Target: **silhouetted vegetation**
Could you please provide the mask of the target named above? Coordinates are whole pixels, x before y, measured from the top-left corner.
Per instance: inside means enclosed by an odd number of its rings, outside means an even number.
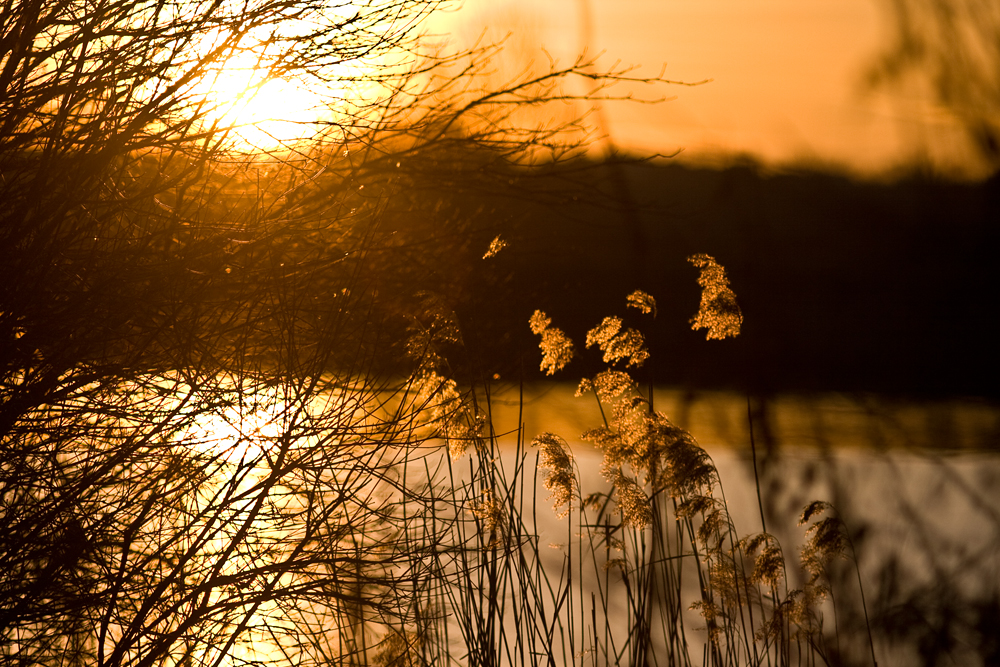
[[[538,116],[547,104],[612,97],[616,82],[657,85],[626,70],[599,71],[586,59],[529,70],[493,88],[480,86],[498,45],[452,54],[417,31],[437,0],[384,0],[340,6],[310,0],[263,0],[252,3],[34,0],[0,6],[0,657],[13,665],[569,664],[584,650],[590,660],[611,664],[816,663],[842,660],[816,605],[826,584],[829,557],[849,551],[847,525],[832,518],[813,525],[812,578],[801,593],[779,586],[777,548],[768,533],[739,539],[727,517],[716,470],[694,438],[654,410],[653,391],[622,374],[600,375],[601,362],[574,362],[590,375],[599,406],[612,411],[592,440],[614,451],[607,468],[611,487],[586,497],[574,480],[571,453],[555,435],[538,438],[542,458],[532,469],[519,431],[512,471],[499,461],[500,435],[489,413],[493,379],[528,381],[539,364],[532,332],[525,325],[536,309],[544,309],[573,335],[559,334],[540,310],[531,325],[550,346],[547,369],[563,367],[592,312],[615,312],[623,294],[651,316],[650,347],[637,329],[608,317],[586,344],[604,352],[604,363],[626,363],[647,387],[667,376],[674,382],[760,389],[802,385],[803,354],[856,354],[859,341],[825,329],[817,312],[841,317],[839,260],[864,247],[853,268],[877,265],[886,290],[872,297],[885,314],[897,277],[896,255],[878,253],[905,238],[927,253],[938,232],[932,223],[901,228],[864,225],[846,212],[844,248],[826,239],[824,226],[802,222],[814,255],[797,241],[774,241],[795,187],[774,195],[747,170],[693,174],[637,161],[613,165],[648,195],[626,241],[617,231],[617,186],[608,187],[607,166],[583,157],[590,134],[579,114]],[[320,90],[323,107],[308,139],[250,147],[203,82],[221,74],[230,58],[252,52],[266,80],[295,80]],[[537,465],[559,511],[569,512],[566,558],[554,571],[543,554],[532,494]],[[697,323],[718,339],[742,330],[741,343],[706,354],[687,325],[697,298],[691,255],[707,289]],[[731,203],[724,213],[692,226],[662,183],[680,184],[699,206]],[[968,226],[961,249],[977,257],[988,250],[977,210],[954,212]],[[956,279],[974,304],[994,288],[987,269]],[[710,639],[697,657],[686,604],[698,602]],[[618,609],[608,602],[620,578],[628,621],[624,635],[608,620]],[[796,321],[767,303],[797,304],[806,294],[820,305]],[[748,315],[745,323],[720,267],[707,251],[724,259]],[[602,601],[584,599],[582,569],[593,567]],[[889,389],[934,390],[901,373]],[[818,386],[838,385],[849,375],[809,375]],[[635,288],[685,296],[657,301]],[[990,393],[971,375],[962,390]],[[585,82],[581,93],[567,93],[567,79]],[[924,299],[942,275],[928,274]],[[651,437],[644,454],[625,450]],[[884,375],[859,376],[880,389]],[[966,263],[938,262],[942,274]],[[697,595],[689,601],[686,584],[697,579]]]
[[[635,78],[626,71],[596,72],[587,60],[523,74],[495,89],[479,89],[474,82],[498,47],[451,54],[424,43],[415,26],[440,3],[394,0],[339,7],[315,2],[202,3],[40,2],[3,5],[0,69],[0,245],[5,259],[0,270],[0,452],[0,653],[17,664],[168,665],[279,662],[306,664],[366,662],[372,655],[370,624],[420,620],[414,597],[428,581],[425,556],[438,543],[432,480],[408,473],[457,396],[437,346],[454,342],[446,311],[433,297],[413,302],[421,244],[448,252],[448,239],[415,232],[400,244],[384,224],[389,207],[413,217],[416,182],[489,184],[534,161],[557,161],[578,152],[586,135],[576,119],[529,127],[520,113],[529,107],[605,94],[610,84]],[[249,150],[221,101],[207,92],[232,57],[253,53],[262,89],[268,80],[296,80],[319,90],[326,106],[309,139]],[[570,76],[590,83],[581,94],[564,94],[559,83]]]

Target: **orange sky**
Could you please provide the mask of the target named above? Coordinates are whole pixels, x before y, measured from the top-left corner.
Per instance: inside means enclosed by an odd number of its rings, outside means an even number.
[[[582,48],[581,2],[590,1],[594,19],[591,51],[606,51],[604,62],[642,65],[641,72],[654,76],[666,62],[666,78],[689,80],[714,79],[712,83],[697,88],[671,87],[664,92],[678,99],[657,106],[610,104],[606,109],[610,133],[620,147],[665,152],[685,148],[680,159],[705,162],[721,154],[746,153],[773,165],[807,161],[867,176],[884,174],[922,155],[944,174],[975,176],[980,173],[951,116],[925,99],[864,92],[863,74],[891,32],[877,0],[625,0],[468,0],[466,7],[446,21],[456,40],[473,39],[486,27],[494,38],[512,31],[514,50],[544,60],[539,48],[543,46],[565,63]]]

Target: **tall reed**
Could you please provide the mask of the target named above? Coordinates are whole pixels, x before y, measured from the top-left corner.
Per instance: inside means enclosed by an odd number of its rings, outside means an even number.
[[[442,402],[456,404],[439,426],[451,454],[436,472],[426,458],[424,475],[441,494],[431,521],[435,547],[427,551],[426,571],[433,573],[418,604],[423,611],[419,623],[386,630],[376,662],[381,665],[441,664],[494,665],[816,665],[840,663],[836,633],[830,629],[831,566],[838,557],[854,557],[846,527],[826,503],[809,504],[800,518],[808,526],[799,564],[792,562],[772,533],[740,534],[731,517],[718,470],[694,436],[654,408],[653,387],[643,390],[631,373],[650,358],[642,333],[619,316],[608,317],[587,333],[585,346],[601,353],[608,368],[581,382],[576,395],[594,400],[599,423],[578,437],[601,454],[603,483],[586,482],[570,443],[558,434],[545,432],[529,439],[521,427],[500,434],[492,418],[490,391],[459,400],[452,386],[442,386]],[[722,267],[705,254],[690,259],[701,270],[702,302],[692,327],[706,329],[708,339],[737,336],[743,319]],[[541,369],[552,375],[566,366],[576,353],[572,342],[544,312],[535,311],[529,326],[541,339]],[[636,291],[625,302],[649,318],[657,315],[654,298]],[[789,582],[791,568],[806,573],[802,585],[794,589]],[[564,535],[552,546],[545,539],[553,525]]]

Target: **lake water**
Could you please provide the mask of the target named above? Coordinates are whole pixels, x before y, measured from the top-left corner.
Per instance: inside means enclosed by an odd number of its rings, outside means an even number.
[[[812,500],[831,501],[848,525],[855,543],[879,665],[997,664],[1000,659],[1000,406],[981,400],[906,401],[871,395],[820,394],[807,396],[781,395],[751,401],[757,468],[768,531],[780,538],[786,556],[799,552],[803,529],[796,526],[801,509]],[[655,407],[692,433],[714,458],[730,510],[740,536],[761,530],[751,450],[747,397],[733,392],[690,392],[662,387],[655,392]],[[545,430],[564,436],[580,464],[583,488],[607,488],[599,472],[601,454],[579,439],[580,432],[599,425],[601,417],[593,398],[575,398],[572,385],[552,384],[526,387],[520,408],[515,394],[502,395],[491,404],[496,428],[515,430],[520,412],[526,442]],[[539,532],[566,535],[555,518],[540,518]],[[844,653],[864,660],[868,637],[843,637],[861,648]],[[857,627],[846,624],[845,634],[857,633]]]

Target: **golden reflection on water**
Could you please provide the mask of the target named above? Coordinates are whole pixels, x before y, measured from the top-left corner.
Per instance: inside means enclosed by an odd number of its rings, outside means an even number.
[[[875,527],[861,568],[866,588],[879,591],[878,564],[896,559],[913,570],[912,581],[920,584],[922,575],[910,552],[900,552],[901,537],[914,527],[870,508],[901,505],[918,490],[934,488],[947,473],[974,486],[978,483],[965,466],[946,469],[931,457],[912,451],[946,437],[956,447],[981,447],[995,438],[998,413],[996,407],[966,400],[923,405],[877,397],[827,394],[820,396],[776,396],[758,418],[769,421],[770,436],[790,448],[771,473],[784,487],[767,486],[775,512],[797,513],[804,502],[821,496],[835,501],[839,483],[854,482],[846,508],[855,520]],[[379,506],[379,494],[390,493],[368,478],[351,477],[353,457],[393,455],[389,441],[378,447],[376,430],[366,431],[371,414],[362,407],[373,402],[390,413],[398,408],[398,401],[333,389],[312,392],[308,403],[296,403],[296,394],[264,388],[242,392],[240,400],[209,412],[176,443],[217,462],[214,478],[207,481],[191,504],[207,503],[225,488],[234,494],[222,511],[231,513],[222,523],[237,527],[260,492],[266,494],[269,511],[252,522],[253,540],[226,559],[221,573],[234,574],[284,559],[294,542],[294,518],[310,506],[289,477],[268,488],[261,483],[275,469],[273,457],[289,441],[307,458],[314,445],[336,446],[339,436],[323,440],[330,415],[340,424],[366,424],[357,431],[374,437],[363,446],[343,450],[343,469],[335,459],[323,459],[326,488],[351,488],[359,507]],[[735,519],[743,532],[756,529],[757,507],[748,465],[746,397],[736,393],[657,389],[657,407],[690,429],[715,457]],[[325,632],[321,620],[331,618],[329,609],[314,608],[308,600],[290,605],[265,598],[238,610],[247,623],[244,633],[222,658],[220,648],[196,657],[195,664],[294,663],[302,630]],[[574,398],[572,385],[526,386],[523,419],[528,440],[544,430],[563,434],[576,449],[587,488],[600,484],[597,458],[575,439],[582,430],[595,425],[600,413],[592,400]],[[976,512],[954,484],[946,506],[939,493],[938,514],[924,516],[925,526],[941,536],[940,544],[970,544],[966,527],[950,518],[955,508]],[[497,433],[516,431],[518,402],[499,396],[491,408]],[[203,545],[198,557],[209,567],[234,536],[229,526]],[[560,521],[545,508],[536,527],[546,540],[557,541],[565,531]],[[346,604],[339,614],[341,626],[328,636],[329,649],[339,651],[353,627]],[[231,627],[211,619],[203,631],[224,638]],[[792,534],[776,524],[791,554],[798,547]],[[279,585],[296,586],[299,575],[285,573]],[[336,520],[352,526],[351,508],[345,507]],[[755,423],[759,447],[764,436],[762,423]],[[264,576],[248,585],[262,587],[268,584]],[[501,454],[509,458],[514,448],[506,448]],[[214,595],[229,594],[221,587]],[[987,543],[993,535],[980,535]]]
[[[209,590],[208,608],[230,606],[229,612],[207,615],[192,628],[194,649],[177,663],[223,667],[250,664],[308,664],[311,647],[303,644],[303,636],[321,637],[327,651],[344,652],[343,641],[351,642],[358,610],[351,603],[311,596],[312,587],[327,577],[323,557],[313,555],[315,549],[337,561],[393,544],[391,521],[380,526],[372,517],[391,509],[397,500],[392,472],[397,457],[405,457],[405,449],[379,445],[383,434],[380,412],[400,409],[398,399],[389,407],[374,393],[324,379],[309,387],[237,385],[222,380],[205,395],[215,404],[206,411],[203,400],[190,400],[190,425],[173,436],[174,447],[184,451],[202,477],[192,485],[171,531],[181,539],[180,553],[192,554],[188,567],[190,583]],[[179,397],[185,392],[172,380],[161,383]],[[328,526],[323,534],[314,534],[318,522]],[[339,584],[346,589],[353,585],[349,576]],[[370,564],[360,563],[358,577]]]
[[[977,399],[910,400],[877,395],[827,392],[812,394],[775,394],[765,398],[753,397],[755,435],[759,445],[765,436],[786,447],[907,449],[924,451],[947,450],[970,451],[996,449],[1000,423],[1000,408],[990,401]],[[746,395],[740,392],[717,390],[691,391],[674,387],[655,387],[655,408],[689,431],[706,447],[749,448],[749,431]],[[527,434],[545,431],[557,432],[569,439],[598,424],[601,416],[593,397],[574,397],[575,386],[567,383],[541,383],[524,387],[524,408],[500,395],[491,410],[502,427],[517,419],[518,409],[522,410]]]

